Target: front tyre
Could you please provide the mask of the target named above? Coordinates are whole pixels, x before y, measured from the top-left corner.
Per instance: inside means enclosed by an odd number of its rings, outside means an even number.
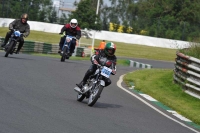
[[[12,41],[8,44],[8,45],[6,49],[6,52],[5,57],[8,57],[9,54],[12,50],[14,46],[14,43],[16,42]]]
[[[82,102],[85,97],[85,95],[83,94],[78,94],[77,97],[77,101]]]
[[[61,62],[64,62],[66,58],[67,47],[65,45],[61,58]]]
[[[93,89],[89,97],[88,102],[88,106],[93,106],[96,102],[100,96],[102,91],[104,87],[102,85],[98,84],[99,85],[96,85],[95,89]]]

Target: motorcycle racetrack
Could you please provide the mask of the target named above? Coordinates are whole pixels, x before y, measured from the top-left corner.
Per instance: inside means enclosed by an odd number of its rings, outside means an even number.
[[[198,133],[197,129],[191,131],[192,127],[183,126],[186,124],[161,108],[157,107],[154,107],[170,117],[180,122],[180,124],[170,119],[153,109],[137,98],[120,88],[117,84],[121,75],[141,68],[134,68],[123,66],[117,66],[117,75],[111,76],[112,84],[103,90],[100,98],[92,108],[87,105],[87,99],[84,99],[83,102],[78,102],[76,99],[77,94],[74,90],[75,84],[81,81],[86,71],[91,65],[90,61],[81,61],[67,60],[61,63],[59,58],[43,57],[24,54],[20,53],[19,55],[13,54],[8,57],[4,57],[5,52],[0,52],[0,123],[0,133],[194,133],[194,132]],[[147,60],[137,59],[135,60],[150,64],[155,68],[169,68],[173,69],[175,63],[171,62],[155,61]],[[129,91],[128,87],[122,82],[121,86]],[[139,97],[143,98],[136,93],[131,92]],[[144,100],[150,104],[147,100],[143,99]]]

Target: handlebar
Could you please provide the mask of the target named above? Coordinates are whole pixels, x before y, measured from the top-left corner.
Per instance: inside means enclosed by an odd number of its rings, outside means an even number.
[[[69,36],[71,38],[78,40],[75,36],[72,36],[61,33],[58,33],[62,36],[60,37],[65,37]]]
[[[97,65],[98,69],[99,68],[103,67],[99,64],[94,64]]]
[[[63,35],[70,38],[76,39],[76,37],[68,35]]]

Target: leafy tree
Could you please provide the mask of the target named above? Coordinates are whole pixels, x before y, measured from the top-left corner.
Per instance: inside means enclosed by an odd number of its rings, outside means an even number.
[[[124,33],[127,33],[128,31],[128,27],[129,29],[127,21],[123,21],[123,29],[122,29]]]
[[[109,22],[110,23],[114,23],[113,27],[115,32],[119,30],[117,28],[121,27],[119,26],[125,24],[127,25],[123,26],[125,28],[132,27],[133,23],[134,20],[136,15],[134,14],[137,10],[136,6],[135,8],[134,5],[134,0],[110,0],[111,4],[111,6],[109,7],[104,7],[103,10],[106,10],[107,14],[103,16],[107,16],[107,18]],[[128,31],[124,29],[124,30],[122,31],[126,33],[130,31]]]
[[[100,4],[100,9],[99,14],[101,15],[99,15],[102,20],[102,30],[107,30],[108,32],[109,28],[109,18],[108,20],[109,16],[108,18],[109,14],[108,15],[109,10],[109,7],[106,5],[101,6],[103,3]]]
[[[56,13],[55,8],[53,8],[52,2],[48,0],[43,0],[43,4],[42,2],[39,7],[40,7],[39,10],[38,14],[37,12],[38,17],[37,21],[46,22],[50,22],[51,20],[52,19],[56,19],[57,17],[56,18],[57,14],[57,11]],[[52,23],[56,22],[56,20],[52,20],[54,22]],[[53,14],[54,11],[54,16],[52,16]]]
[[[41,0],[43,1],[37,0],[0,0],[0,17],[7,18],[12,18],[17,19],[15,18],[20,18],[21,14],[26,13],[28,13],[29,17],[29,20],[36,21],[43,21],[41,22],[47,21],[48,16],[47,13],[49,11],[49,7],[52,7],[52,1],[50,0]]]
[[[76,18],[78,21],[79,25],[82,29],[86,28],[90,29],[101,30],[102,26],[101,28],[101,22],[100,18],[96,15],[96,7],[95,9],[92,5],[92,0],[84,0],[80,1],[78,5],[77,4],[77,8],[76,11],[72,12],[73,13],[69,15],[68,21],[70,21],[72,18]]]
[[[67,17],[63,12],[60,18],[60,24],[65,24],[67,20]]]
[[[166,38],[177,39],[186,40],[190,33],[194,33],[198,35],[197,32],[193,32],[195,31],[199,31],[200,29],[194,25],[198,25],[200,18],[200,1],[196,0],[172,0],[174,1],[168,0],[163,1],[159,0],[141,0],[137,3],[138,11],[138,21],[145,18],[147,19],[141,23],[140,24],[142,28],[145,28],[145,30],[149,31],[149,35],[154,36]],[[190,29],[186,26],[188,25],[182,26],[182,22],[192,24],[191,26],[190,24]]]
[[[47,20],[46,21],[47,14],[46,16],[46,11],[42,9],[40,12],[39,10],[38,21],[42,22],[46,22]]]
[[[120,24],[118,23],[113,23],[113,31],[118,32],[118,30],[120,26]]]
[[[127,27],[132,27],[131,34],[141,34],[151,36],[174,39],[187,40],[191,41],[196,40],[200,35],[200,0],[109,0],[111,4],[109,6],[105,4],[103,0],[100,0],[99,11],[97,16],[96,13],[97,4],[98,0],[80,0],[80,2],[73,3],[77,6],[76,11],[72,12],[68,19],[64,14],[58,20],[55,9],[52,4],[52,0],[0,0],[0,17],[7,18],[19,18],[21,14],[25,12],[29,14],[29,20],[46,22],[55,23],[66,23],[66,18],[68,22],[73,18],[77,19],[81,28],[84,28],[100,30],[109,30],[109,24],[113,22],[113,29],[117,32],[120,26],[124,24],[123,32],[127,32]]]
[[[55,9],[55,7],[50,7],[50,11],[48,13],[48,21],[51,23],[57,23],[58,19],[57,21],[57,13]]]

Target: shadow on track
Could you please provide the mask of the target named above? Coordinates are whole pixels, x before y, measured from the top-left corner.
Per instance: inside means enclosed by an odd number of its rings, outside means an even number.
[[[97,101],[92,107],[93,108],[120,108],[123,106],[115,104],[103,103]],[[83,101],[78,103],[80,103],[85,104],[87,107],[87,100]],[[78,102],[78,101],[77,100],[77,102]],[[88,105],[88,107],[89,107],[89,106]]]
[[[123,106],[115,104],[103,103],[98,102],[92,107],[97,108],[121,108]]]
[[[5,57],[3,56],[3,58],[18,59],[21,60],[35,60],[33,59],[28,58],[16,57],[11,56]]]

